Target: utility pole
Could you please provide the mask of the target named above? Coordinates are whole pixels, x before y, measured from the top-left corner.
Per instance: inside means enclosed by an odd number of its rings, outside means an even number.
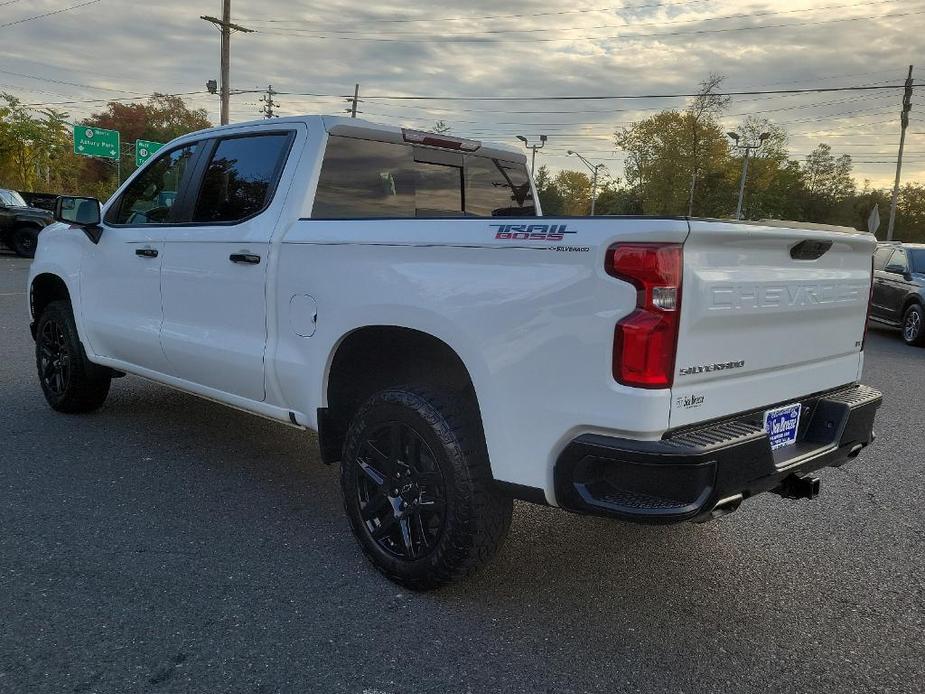
[[[222,19],[211,16],[201,16],[200,18],[218,27],[221,33],[221,65],[220,86],[219,90],[221,99],[220,123],[225,126],[229,121],[230,76],[230,40],[231,32],[253,33],[254,30],[235,24],[230,21],[231,10],[230,6],[231,0],[223,0]]]
[[[599,170],[606,167],[603,163],[593,165],[584,157],[580,154],[569,149],[566,154],[577,156],[586,166],[592,173],[592,182],[591,205],[590,216],[595,216],[597,186]]]
[[[347,98],[344,100],[352,105],[345,111],[351,114],[351,118],[356,118],[358,111],[357,111],[359,100],[359,85],[357,82],[355,85],[355,89],[353,98]]]
[[[760,148],[768,137],[770,137],[770,132],[760,133],[757,144],[739,144],[740,136],[735,131],[730,131],[726,134],[736,143],[735,148],[744,150],[743,168],[740,183],[738,200],[735,220],[740,220],[742,217],[742,210],[750,156],[751,150],[756,150]]]
[[[911,100],[913,92],[913,79],[912,77],[913,67],[911,64],[908,69],[908,74],[905,84],[901,115],[901,133],[898,154],[896,173],[893,190],[887,232],[887,240],[891,241],[893,237],[895,218],[898,200],[899,188],[901,177],[902,161],[906,131],[909,123],[909,113],[911,110]]]
[[[535,159],[537,150],[544,147],[548,139],[547,135],[539,135],[540,144],[529,145],[527,137],[519,135],[516,138],[523,142],[524,146],[532,150],[531,169],[531,179],[535,172]]]
[[[273,101],[273,96],[279,93],[272,89],[272,85],[268,85],[266,93],[260,100],[263,104],[260,109],[260,112],[267,120],[279,116],[274,111],[274,107],[279,107],[279,104]]]

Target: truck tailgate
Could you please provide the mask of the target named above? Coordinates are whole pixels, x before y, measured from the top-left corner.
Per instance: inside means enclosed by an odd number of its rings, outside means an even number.
[[[876,243],[871,234],[736,223],[692,221],[690,234],[684,246],[683,291],[670,425],[675,428],[783,402],[856,381],[859,375],[863,337],[871,280],[871,259]]]

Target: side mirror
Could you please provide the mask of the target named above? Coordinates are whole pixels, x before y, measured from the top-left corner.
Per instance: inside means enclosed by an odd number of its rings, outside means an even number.
[[[94,244],[98,244],[102,233],[101,220],[101,205],[98,199],[86,197],[58,196],[55,203],[54,220],[80,227]]]

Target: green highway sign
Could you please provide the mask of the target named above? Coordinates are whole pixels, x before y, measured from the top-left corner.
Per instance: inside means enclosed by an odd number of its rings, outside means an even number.
[[[164,146],[164,144],[157,142],[138,139],[135,144],[135,151],[136,167],[141,167],[147,160],[151,158],[154,153]]]
[[[120,145],[119,131],[103,129],[89,126],[74,125],[73,133],[74,145],[74,153],[79,155],[117,160],[119,159]]]

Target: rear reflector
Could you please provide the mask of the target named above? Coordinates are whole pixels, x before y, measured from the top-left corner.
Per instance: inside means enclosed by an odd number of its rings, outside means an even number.
[[[608,250],[606,258],[606,270],[610,275],[633,284],[637,290],[637,303],[634,312],[618,322],[615,329],[613,357],[613,376],[617,382],[628,386],[653,389],[672,387],[674,373],[681,305],[682,259],[682,244],[626,243],[615,245]]]
[[[481,146],[481,142],[473,140],[459,138],[455,138],[428,132],[409,129],[402,129],[403,137],[406,142],[436,147],[466,151],[477,151]]]

